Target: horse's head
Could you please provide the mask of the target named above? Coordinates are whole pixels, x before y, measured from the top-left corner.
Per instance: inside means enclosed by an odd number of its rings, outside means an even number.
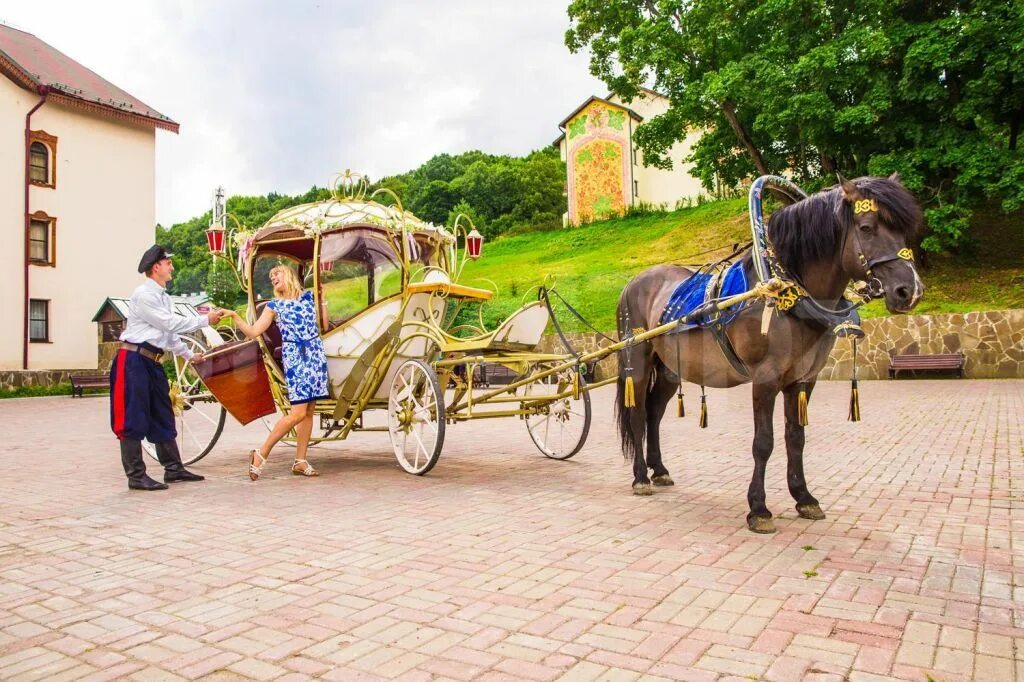
[[[839,178],[842,197],[838,211],[844,234],[843,267],[854,279],[864,279],[875,296],[883,295],[889,312],[906,313],[913,309],[921,299],[925,288],[918,274],[908,242],[921,227],[923,220],[921,210],[912,194],[900,184],[898,173],[887,178],[865,177],[852,181]]]

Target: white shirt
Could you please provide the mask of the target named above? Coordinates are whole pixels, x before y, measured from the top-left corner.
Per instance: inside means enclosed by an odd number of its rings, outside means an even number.
[[[175,312],[174,305],[166,289],[151,278],[147,278],[143,283],[134,290],[130,299],[129,311],[126,328],[119,338],[122,341],[135,344],[148,343],[188,360],[192,358],[194,354],[179,337],[209,325],[207,316],[182,315]]]

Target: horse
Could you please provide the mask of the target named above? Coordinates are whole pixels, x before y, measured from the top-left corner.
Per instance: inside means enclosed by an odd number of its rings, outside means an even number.
[[[826,518],[818,501],[808,489],[803,467],[806,403],[835,342],[832,325],[773,311],[766,331],[763,299],[743,307],[723,329],[735,355],[731,362],[710,329],[703,326],[654,337],[647,342],[620,350],[615,412],[624,458],[633,462],[633,494],[653,495],[652,486],[675,485],[662,457],[659,426],[672,395],[684,381],[705,387],[726,388],[752,383],[754,430],[752,449],[754,468],[748,491],[747,528],[756,533],[774,533],[773,515],[766,505],[764,474],[774,445],[773,416],[777,395],[783,393],[788,486],[800,517],[813,520]],[[777,263],[821,306],[837,306],[851,280],[870,282],[891,313],[907,313],[917,305],[925,291],[907,244],[918,234],[923,224],[922,210],[896,173],[889,177],[865,177],[844,181],[795,203],[781,207],[770,216],[765,233]],[[641,272],[624,287],[618,303],[620,338],[627,338],[634,327],[656,328],[675,288],[696,272],[677,265],[657,265]],[[749,282],[755,273],[750,253],[740,261]]]

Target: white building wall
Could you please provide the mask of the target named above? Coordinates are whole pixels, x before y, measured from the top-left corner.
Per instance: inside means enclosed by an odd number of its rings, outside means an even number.
[[[56,219],[56,267],[33,266],[29,268],[31,298],[50,299],[50,343],[29,343],[29,369],[62,369],[97,368],[97,331],[91,318],[107,296],[128,296],[143,278],[135,271],[141,254],[155,239],[155,133],[154,128],[112,120],[47,102],[32,116],[32,130],[41,130],[57,137],[56,188],[30,187],[30,212],[41,211]],[[0,194],[0,270],[3,280],[0,290],[0,304],[18,323],[0,329],[0,369],[20,369],[22,365],[23,258],[24,116],[39,98],[0,76]]]
[[[689,156],[692,146],[700,139],[701,131],[693,131],[682,141],[675,144],[668,154],[673,163],[672,170],[665,170],[644,166],[641,152],[637,149],[635,155],[634,178],[636,185],[636,201],[657,205],[664,205],[671,211],[679,200],[686,199],[694,200],[698,196],[706,193],[699,180],[690,174],[693,164],[681,161]],[[667,111],[669,107],[668,98],[652,95],[646,92],[629,103],[625,103],[617,96],[611,96],[609,100],[630,108],[642,117],[645,122]]]
[[[0,326],[0,369],[20,369],[22,365],[22,336],[24,236],[24,136],[25,116],[38,100],[38,96],[17,86],[4,76],[0,74],[0,310],[4,311],[6,323]]]

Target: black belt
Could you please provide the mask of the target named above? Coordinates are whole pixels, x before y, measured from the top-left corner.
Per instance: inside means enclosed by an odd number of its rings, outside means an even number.
[[[141,345],[127,342],[122,342],[121,348],[125,349],[131,352],[136,352],[156,362],[160,363],[164,351],[161,349],[151,350]],[[152,349],[157,347],[151,346]]]

